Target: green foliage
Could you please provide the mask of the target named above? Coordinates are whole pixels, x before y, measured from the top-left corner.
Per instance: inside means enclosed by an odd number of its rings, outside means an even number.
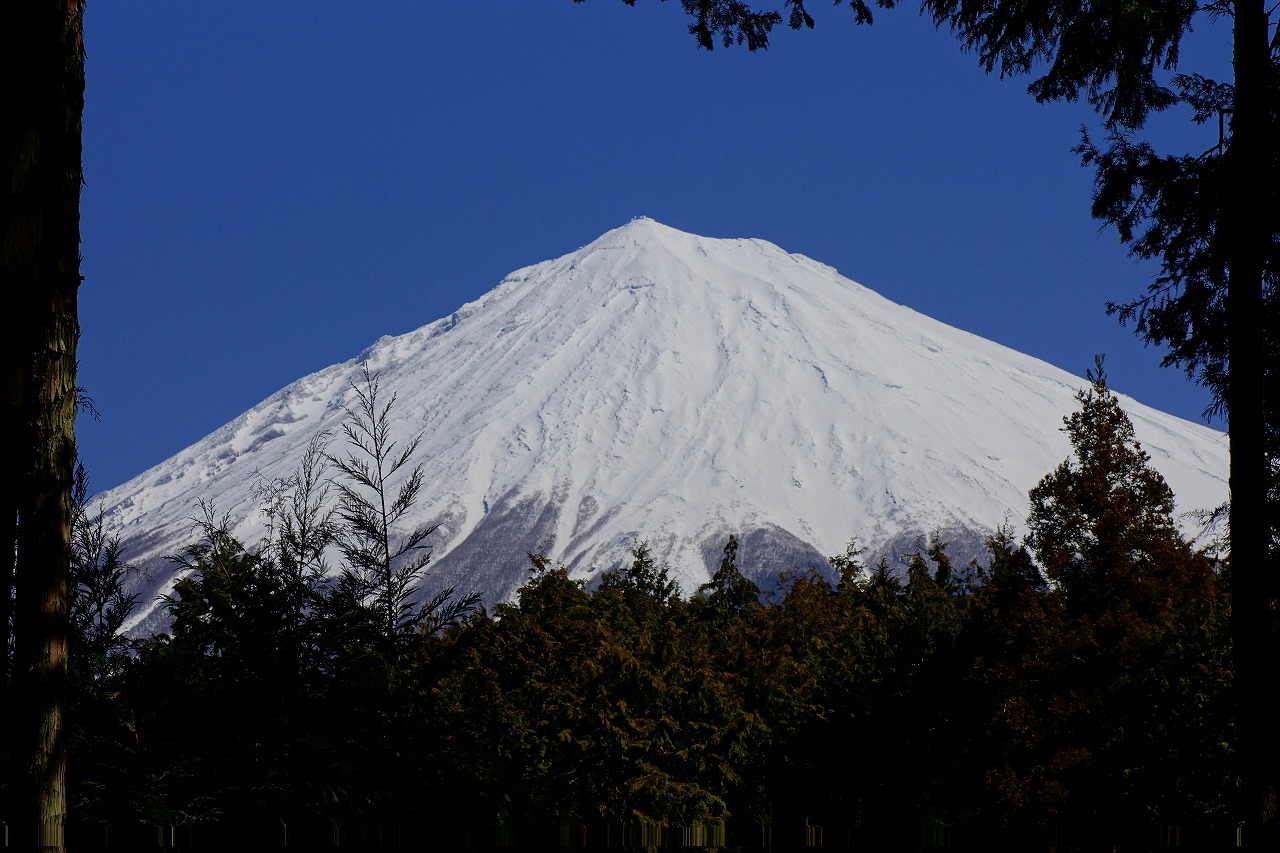
[[[1158,73],[1176,67],[1182,39],[1202,5],[1186,0],[1171,3],[1137,2],[1091,7],[1059,0],[1031,4],[1017,0],[925,0],[920,9],[939,26],[948,25],[966,48],[973,51],[986,72],[998,71],[1002,76],[1041,73],[1027,88],[1038,101],[1075,100],[1083,96],[1111,126],[1137,128],[1150,112],[1165,109],[1178,101],[1178,94],[1162,84]],[[756,50],[767,48],[772,29],[785,21],[782,11],[758,8],[744,0],[682,0],[685,12],[695,20],[688,28],[701,48],[711,50],[718,40],[725,48],[735,43]],[[804,0],[787,0],[785,20],[791,29],[815,26]],[[873,5],[863,0],[846,0],[856,24],[873,23]],[[875,0],[874,6],[887,10],[898,5],[896,0]]]
[[[252,791],[266,783],[266,762],[253,745],[270,744],[274,753],[282,739],[271,699],[292,682],[290,654],[278,641],[286,615],[281,606],[282,583],[270,564],[248,551],[228,533],[225,521],[206,505],[202,519],[194,520],[200,539],[173,558],[184,573],[165,600],[174,619],[172,636],[155,637],[143,644],[129,678],[128,700],[131,710],[132,755],[127,770],[134,787],[130,811],[147,820],[206,820],[245,809]],[[202,732],[202,749],[189,749],[190,730]],[[260,791],[268,804],[272,794]],[[240,711],[252,706],[252,715]]]
[[[171,558],[181,573],[172,592],[163,597],[172,615],[174,640],[190,647],[200,656],[229,662],[236,677],[253,678],[265,664],[274,671],[273,652],[280,650],[276,638],[292,618],[285,578],[265,555],[248,551],[229,531],[228,516],[217,517],[212,506],[204,505],[204,517],[194,521],[201,538]],[[267,681],[273,673],[261,676]]]
[[[258,820],[272,811],[294,815],[369,816],[392,813],[414,786],[387,787],[382,780],[407,776],[406,744],[421,739],[404,735],[407,720],[421,711],[419,679],[431,678],[438,631],[458,621],[473,608],[475,597],[454,598],[448,589],[409,614],[409,585],[426,566],[419,532],[402,540],[391,528],[412,505],[422,477],[414,472],[389,500],[386,483],[406,464],[389,439],[390,403],[379,401],[376,379],[366,372],[364,389],[355,389],[365,408],[356,412],[346,431],[353,449],[336,464],[326,451],[327,434],[310,442],[295,475],[258,486],[269,535],[256,551],[245,547],[209,506],[195,523],[197,541],[174,557],[182,576],[166,599],[173,632],[145,643],[129,677],[134,752],[129,762],[136,797],[127,810],[150,820],[217,820],[231,814]],[[335,545],[348,561],[334,579],[326,556]],[[191,750],[188,730],[208,731],[205,749]],[[335,484],[330,478],[330,464],[345,478]]]
[[[1086,131],[1076,149],[1085,165],[1096,169],[1092,215],[1112,225],[1135,257],[1160,263],[1160,272],[1143,295],[1135,299],[1108,302],[1108,311],[1134,327],[1142,338],[1167,348],[1163,364],[1184,367],[1189,375],[1199,374],[1204,384],[1212,390],[1219,405],[1225,400],[1227,371],[1226,300],[1227,255],[1219,221],[1227,202],[1223,159],[1219,156],[1161,154],[1152,144],[1120,131],[1110,131],[1101,147]],[[1198,112],[1229,110],[1229,103],[1213,108],[1184,87],[1184,96]],[[1217,86],[1201,78],[1179,77],[1181,85]]]
[[[924,0],[921,8],[938,26],[947,25],[989,73],[1035,76],[1028,89],[1038,101],[1075,101],[1083,96],[1102,120],[1107,139],[1099,146],[1085,128],[1075,152],[1095,171],[1094,216],[1115,227],[1134,257],[1159,262],[1159,272],[1142,296],[1107,306],[1145,340],[1169,348],[1163,363],[1182,367],[1213,393],[1211,411],[1230,418],[1232,500],[1228,507],[1232,560],[1233,633],[1239,656],[1235,667],[1242,740],[1239,772],[1249,811],[1251,844],[1280,848],[1280,737],[1270,717],[1272,678],[1265,662],[1280,653],[1280,584],[1275,581],[1280,553],[1280,370],[1280,308],[1275,297],[1280,279],[1280,110],[1280,43],[1274,7],[1258,2],[1132,0],[1116,3],[1004,0]],[[694,0],[683,4],[700,47],[711,49],[719,33],[725,46],[745,42],[751,51],[767,47],[770,32],[784,17],[743,0]],[[1218,142],[1199,151],[1167,156],[1137,135],[1150,115],[1178,105],[1187,107],[1196,125],[1218,117]],[[1199,23],[1226,17],[1231,25],[1231,80],[1220,81],[1179,70],[1183,38]],[[784,0],[792,28],[814,25],[802,0]],[[863,0],[849,0],[858,23],[869,23],[872,15]]]

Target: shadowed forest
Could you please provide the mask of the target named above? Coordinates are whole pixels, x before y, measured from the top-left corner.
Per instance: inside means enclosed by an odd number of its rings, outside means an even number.
[[[1064,422],[1074,453],[1032,489],[1024,542],[1005,529],[991,538],[986,562],[953,566],[944,542],[928,542],[905,567],[863,566],[856,545],[829,560],[839,583],[780,565],[779,592],[766,597],[737,569],[738,543],[730,537],[718,572],[699,590],[680,590],[640,541],[630,561],[587,585],[536,553],[518,597],[487,612],[450,591],[423,602],[413,592],[427,569],[429,532],[396,529],[424,484],[387,436],[391,405],[368,372],[343,437],[316,440],[290,479],[261,485],[271,536],[251,547],[234,539],[212,507],[194,524],[191,547],[173,558],[187,572],[164,602],[172,619],[170,633],[132,641],[117,631],[131,608],[126,556],[87,503],[83,471],[77,501],[72,619],[68,846],[405,846],[419,849],[709,846],[730,848],[1016,846],[1022,849],[1146,849],[1177,844],[1234,846],[1236,803],[1226,567],[1178,533],[1171,491],[1152,468],[1100,374]]]

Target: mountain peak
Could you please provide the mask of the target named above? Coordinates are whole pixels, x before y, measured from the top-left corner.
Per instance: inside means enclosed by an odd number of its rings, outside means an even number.
[[[659,239],[667,235],[694,236],[659,222],[645,215],[638,215],[623,225],[605,233],[600,239],[604,239],[613,235],[624,236],[640,241]]]
[[[646,251],[686,252],[694,249],[700,237],[671,227],[645,216],[638,216],[623,225],[608,231],[581,249],[580,253],[589,254],[593,252],[628,249]]]
[[[120,530],[134,560],[163,570],[162,555],[181,551],[201,499],[234,516],[237,536],[252,545],[265,533],[253,496],[258,481],[291,475],[308,440],[324,431],[339,436],[351,385],[365,363],[397,397],[392,438],[405,444],[420,436],[416,457],[428,485],[409,525],[435,523],[433,575],[437,583],[480,592],[490,602],[509,596],[527,575],[525,552],[541,552],[584,579],[625,560],[638,540],[648,540],[656,558],[668,561],[687,594],[707,579],[730,532],[742,543],[741,565],[764,581],[796,566],[820,568],[851,539],[890,560],[933,534],[979,548],[985,532],[1025,515],[1028,490],[1069,453],[1059,427],[1083,379],[895,304],[818,263],[760,240],[704,239],[641,216],[577,251],[512,273],[497,288],[446,318],[409,334],[379,340],[357,359],[302,378],[182,453],[103,496],[109,524]],[[1142,443],[1186,510],[1216,506],[1226,498],[1227,448],[1223,435],[1121,398]],[[157,570],[160,582],[142,595],[163,592],[170,576]]]

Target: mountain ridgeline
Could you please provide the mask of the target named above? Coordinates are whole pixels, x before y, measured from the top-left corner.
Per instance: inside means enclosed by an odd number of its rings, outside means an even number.
[[[986,538],[1008,519],[1021,520],[1028,490],[1069,451],[1061,424],[1083,379],[892,303],[828,267],[760,240],[703,238],[642,217],[565,256],[513,272],[483,297],[412,333],[380,340],[355,359],[304,377],[176,456],[100,497],[109,528],[119,530],[131,559],[150,569],[133,629],[141,634],[164,615],[149,604],[173,586],[175,568],[163,559],[187,544],[202,501],[227,514],[237,540],[251,544],[267,536],[258,489],[289,474],[318,435],[339,433],[366,368],[398,396],[388,433],[422,468],[422,489],[403,525],[432,528],[430,585],[478,595],[489,604],[509,599],[527,576],[526,552],[540,552],[582,581],[628,562],[642,540],[687,594],[712,577],[728,534],[737,535],[743,573],[766,588],[782,569],[811,567],[831,574],[825,558],[856,536],[872,566],[883,558],[899,572],[924,540],[944,539],[960,564],[983,552]],[[1222,434],[1121,398],[1139,439],[1178,497],[1178,513],[1215,508],[1226,499],[1227,444]]]

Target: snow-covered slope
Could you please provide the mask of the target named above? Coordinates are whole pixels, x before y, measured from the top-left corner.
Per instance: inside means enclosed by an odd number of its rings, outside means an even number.
[[[410,334],[382,339],[356,358],[301,379],[196,444],[103,497],[109,523],[122,531],[133,559],[157,570],[145,598],[167,583],[162,557],[186,543],[200,498],[233,515],[239,535],[251,544],[264,533],[253,495],[255,482],[292,473],[307,441],[323,429],[337,432],[364,362],[397,396],[394,430],[401,442],[422,435],[417,455],[427,474],[417,519],[441,523],[434,540],[434,581],[481,591],[490,602],[508,596],[526,577],[526,551],[542,551],[583,577],[621,561],[639,537],[671,565],[686,592],[706,580],[728,533],[738,533],[749,568],[766,573],[823,561],[853,537],[873,551],[895,551],[921,534],[941,531],[954,540],[1024,517],[1028,488],[1069,453],[1060,426],[1083,379],[895,304],[819,263],[759,240],[706,239],[639,218],[571,254],[514,272],[484,297]],[[1140,439],[1186,510],[1215,506],[1226,499],[1227,444],[1223,434],[1123,399]]]

